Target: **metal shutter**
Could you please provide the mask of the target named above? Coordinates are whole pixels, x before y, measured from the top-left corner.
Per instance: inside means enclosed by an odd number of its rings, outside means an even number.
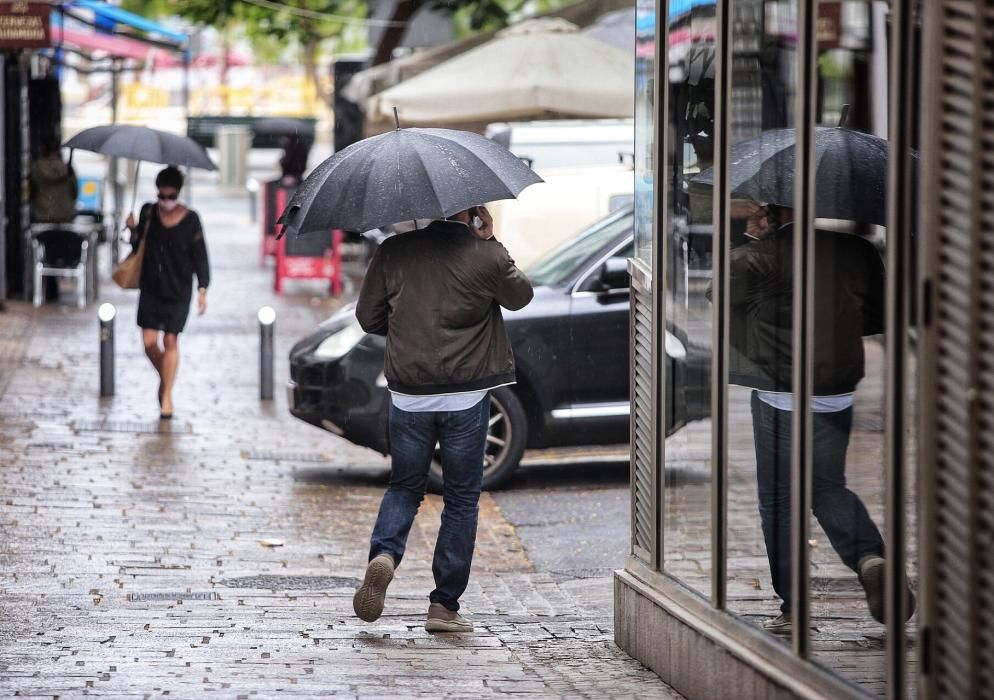
[[[933,67],[925,93],[926,109],[922,169],[923,200],[921,222],[927,278],[931,285],[922,352],[922,454],[924,498],[923,571],[926,691],[929,698],[984,698],[994,696],[994,47],[994,0],[939,0],[925,3],[928,15],[924,24]]]

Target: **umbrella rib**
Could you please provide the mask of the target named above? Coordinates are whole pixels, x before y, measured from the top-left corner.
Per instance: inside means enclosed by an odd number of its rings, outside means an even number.
[[[442,203],[431,172],[424,162],[418,149],[412,143],[412,149],[417,156],[417,161],[430,185],[430,190],[435,199],[437,207],[436,211],[439,211],[439,217],[444,218],[455,212],[448,212],[446,208]],[[430,137],[416,132],[410,132],[419,139],[430,142]]]
[[[374,176],[376,173],[375,163],[378,152],[386,148],[389,138],[395,138],[394,134],[399,132],[388,132],[376,145],[376,147],[369,153],[368,164],[368,169],[365,176],[365,181],[366,185],[364,191],[368,193]],[[371,202],[369,198],[364,199],[362,222],[362,228],[369,230],[378,226],[397,222],[372,223],[378,219],[368,212],[367,207]]]

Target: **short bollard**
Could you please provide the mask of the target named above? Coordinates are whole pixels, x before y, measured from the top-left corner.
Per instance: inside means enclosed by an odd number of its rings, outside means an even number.
[[[258,318],[260,326],[260,400],[272,400],[274,392],[274,326],[276,318],[275,310],[271,307],[265,306],[258,310]]]
[[[115,350],[114,345],[114,321],[116,314],[116,309],[113,304],[105,303],[98,308],[98,317],[100,324],[100,395],[104,397],[113,396],[115,392],[114,361]]]
[[[246,182],[246,190],[248,194],[249,202],[250,220],[253,224],[257,222],[257,204],[258,194],[260,190],[260,182],[254,178],[249,178]]]

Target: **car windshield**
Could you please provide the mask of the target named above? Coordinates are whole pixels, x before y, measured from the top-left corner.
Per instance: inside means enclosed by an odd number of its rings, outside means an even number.
[[[579,272],[581,267],[588,263],[590,257],[609,244],[618,236],[628,230],[632,229],[633,219],[631,210],[626,210],[612,215],[608,218],[600,221],[574,238],[570,239],[543,257],[527,270],[527,276],[533,285],[553,285],[563,283]]]

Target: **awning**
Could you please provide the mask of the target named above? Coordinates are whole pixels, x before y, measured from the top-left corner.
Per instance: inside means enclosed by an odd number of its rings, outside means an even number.
[[[375,95],[367,104],[367,114],[384,119],[399,109],[400,119],[407,124],[446,126],[458,123],[563,118],[623,118],[632,116],[634,101],[634,56],[632,51],[625,51],[579,33],[576,25],[559,18],[542,18],[522,22],[500,31],[496,38]]]
[[[51,31],[53,45],[59,47],[81,51],[90,54],[106,54],[113,57],[133,59],[143,61],[148,57],[150,47],[142,42],[124,37],[65,28],[53,23]]]
[[[442,45],[418,51],[382,64],[368,68],[355,74],[344,89],[343,94],[347,99],[360,105],[373,95],[411,78],[439,64],[487,42],[495,36],[496,31],[486,31]],[[630,5],[630,0],[581,0],[575,3],[538,16],[541,17],[560,17],[581,27],[587,27],[608,12],[626,8]]]
[[[98,0],[74,0],[64,5],[68,8],[74,7],[92,11],[96,16],[114,24],[122,24],[146,33],[156,35],[166,40],[179,44],[187,44],[189,38],[187,34],[173,30],[149,19]]]

